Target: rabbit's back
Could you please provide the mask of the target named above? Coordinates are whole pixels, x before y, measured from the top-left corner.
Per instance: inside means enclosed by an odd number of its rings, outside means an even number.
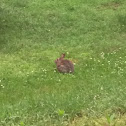
[[[64,73],[73,73],[74,71],[74,66],[72,62],[68,60],[62,60],[61,62],[57,67],[58,71]]]

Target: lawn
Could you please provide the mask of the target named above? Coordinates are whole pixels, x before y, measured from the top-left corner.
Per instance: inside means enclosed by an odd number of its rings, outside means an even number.
[[[0,0],[0,126],[126,126],[126,42],[126,0],[45,0]],[[66,53],[66,59],[72,60],[74,64],[75,70],[74,74],[63,74],[56,71],[55,59],[59,57],[62,53]]]

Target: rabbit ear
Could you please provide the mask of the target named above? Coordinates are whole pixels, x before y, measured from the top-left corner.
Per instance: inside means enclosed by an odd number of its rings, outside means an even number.
[[[62,53],[61,58],[64,58],[65,56],[65,54],[63,54]]]

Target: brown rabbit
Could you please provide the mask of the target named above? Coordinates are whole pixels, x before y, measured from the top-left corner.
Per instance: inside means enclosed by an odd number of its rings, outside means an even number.
[[[58,71],[62,73],[73,73],[74,71],[74,67],[73,63],[69,60],[64,59],[65,55],[66,54],[62,54],[60,58],[56,59],[55,61],[57,68]]]

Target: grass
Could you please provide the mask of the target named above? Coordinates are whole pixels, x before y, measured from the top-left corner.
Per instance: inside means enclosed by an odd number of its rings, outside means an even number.
[[[49,0],[45,1],[37,0],[24,0],[20,1],[16,0],[8,1],[10,0],[1,0],[0,3],[0,102],[0,126],[66,126],[64,125],[72,126],[93,126],[101,125],[105,126],[118,125],[125,126],[126,124],[125,115],[126,109],[126,85],[125,87],[126,81],[125,77],[126,75],[126,46],[125,42],[126,38],[126,2],[123,0],[98,0],[96,1],[92,0],[88,1],[76,0],[53,1]],[[54,70],[56,67],[53,61],[65,52],[66,54],[66,58],[72,60],[75,64],[75,74],[61,74]],[[115,116],[112,122],[106,117],[111,117],[114,113]]]

